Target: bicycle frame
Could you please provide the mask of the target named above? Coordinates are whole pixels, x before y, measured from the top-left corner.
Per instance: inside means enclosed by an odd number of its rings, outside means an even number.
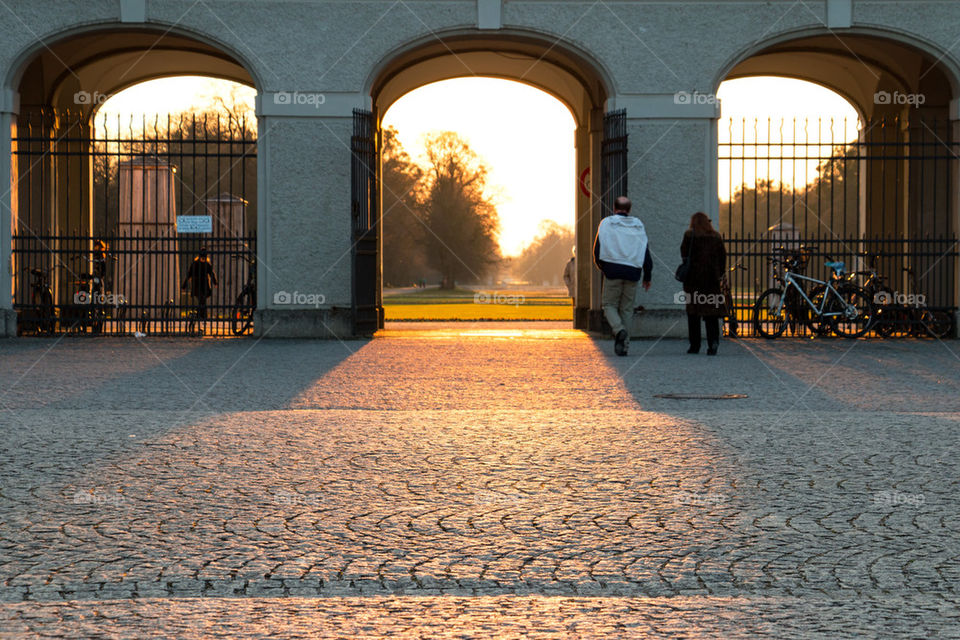
[[[807,276],[786,271],[782,279],[784,283],[783,290],[783,294],[776,309],[778,315],[781,313],[791,286],[795,289],[810,309],[814,311],[818,316],[825,317],[832,317],[845,315],[844,311],[834,312],[825,312],[826,306],[831,295],[844,302],[838,291],[834,288],[832,283]],[[798,282],[800,280],[825,286],[824,294],[819,307],[808,297]]]

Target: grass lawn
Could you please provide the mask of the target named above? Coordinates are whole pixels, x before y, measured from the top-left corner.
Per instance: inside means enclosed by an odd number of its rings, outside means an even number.
[[[542,292],[520,290],[480,292],[469,289],[442,290],[437,288],[430,288],[385,295],[384,300],[385,320],[390,321],[438,320],[533,320],[572,321],[573,313],[570,298],[556,295],[546,295]]]

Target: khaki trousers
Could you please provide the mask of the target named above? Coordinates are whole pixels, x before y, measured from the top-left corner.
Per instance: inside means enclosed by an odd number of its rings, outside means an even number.
[[[603,276],[601,304],[604,314],[615,336],[621,330],[625,330],[629,333],[629,322],[632,317],[635,304],[636,291],[638,283],[634,281],[611,279]]]

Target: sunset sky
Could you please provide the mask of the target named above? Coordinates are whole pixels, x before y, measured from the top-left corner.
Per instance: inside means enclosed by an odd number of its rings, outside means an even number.
[[[461,78],[426,85],[402,97],[384,114],[384,125],[397,127],[402,144],[415,159],[422,157],[422,142],[427,132],[447,130],[459,133],[490,166],[490,184],[497,193],[502,227],[500,243],[505,255],[515,255],[534,238],[540,223],[546,219],[573,226],[576,177],[573,140],[574,120],[565,106],[553,97],[526,84],[489,78]],[[782,78],[750,78],[725,82],[718,91],[724,119],[823,117],[825,129],[830,116],[835,119],[834,134],[838,142],[856,136],[857,113],[842,97],[818,85]],[[154,113],[163,114],[214,106],[218,95],[235,100],[252,114],[255,90],[225,81],[195,77],[181,77],[151,81],[125,90],[106,101],[99,112],[104,115]],[[721,166],[720,197],[729,195],[729,170]],[[721,121],[720,140],[728,139],[729,128]],[[812,177],[816,162],[807,165],[805,179]],[[734,175],[734,185],[755,177]],[[804,180],[804,172],[798,167],[798,182]]]

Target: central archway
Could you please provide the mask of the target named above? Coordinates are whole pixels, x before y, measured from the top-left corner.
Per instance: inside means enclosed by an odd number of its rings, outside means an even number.
[[[572,45],[544,39],[535,33],[499,32],[494,36],[478,32],[439,34],[399,48],[369,75],[365,90],[370,95],[371,112],[355,114],[354,139],[354,242],[353,289],[355,329],[358,334],[369,334],[383,326],[381,287],[381,239],[378,234],[380,220],[377,145],[381,117],[396,100],[421,86],[448,79],[476,76],[497,78],[525,83],[547,92],[568,107],[576,123],[575,140],[576,173],[583,181],[572,180],[566,187],[576,191],[576,255],[590,257],[592,236],[603,214],[605,202],[626,191],[625,133],[607,125],[606,137],[620,133],[623,142],[615,151],[621,162],[604,162],[605,106],[609,97],[615,94],[610,77],[600,64]],[[600,329],[599,279],[589,259],[578,260],[574,327],[584,329]],[[358,177],[365,166],[368,180]]]

